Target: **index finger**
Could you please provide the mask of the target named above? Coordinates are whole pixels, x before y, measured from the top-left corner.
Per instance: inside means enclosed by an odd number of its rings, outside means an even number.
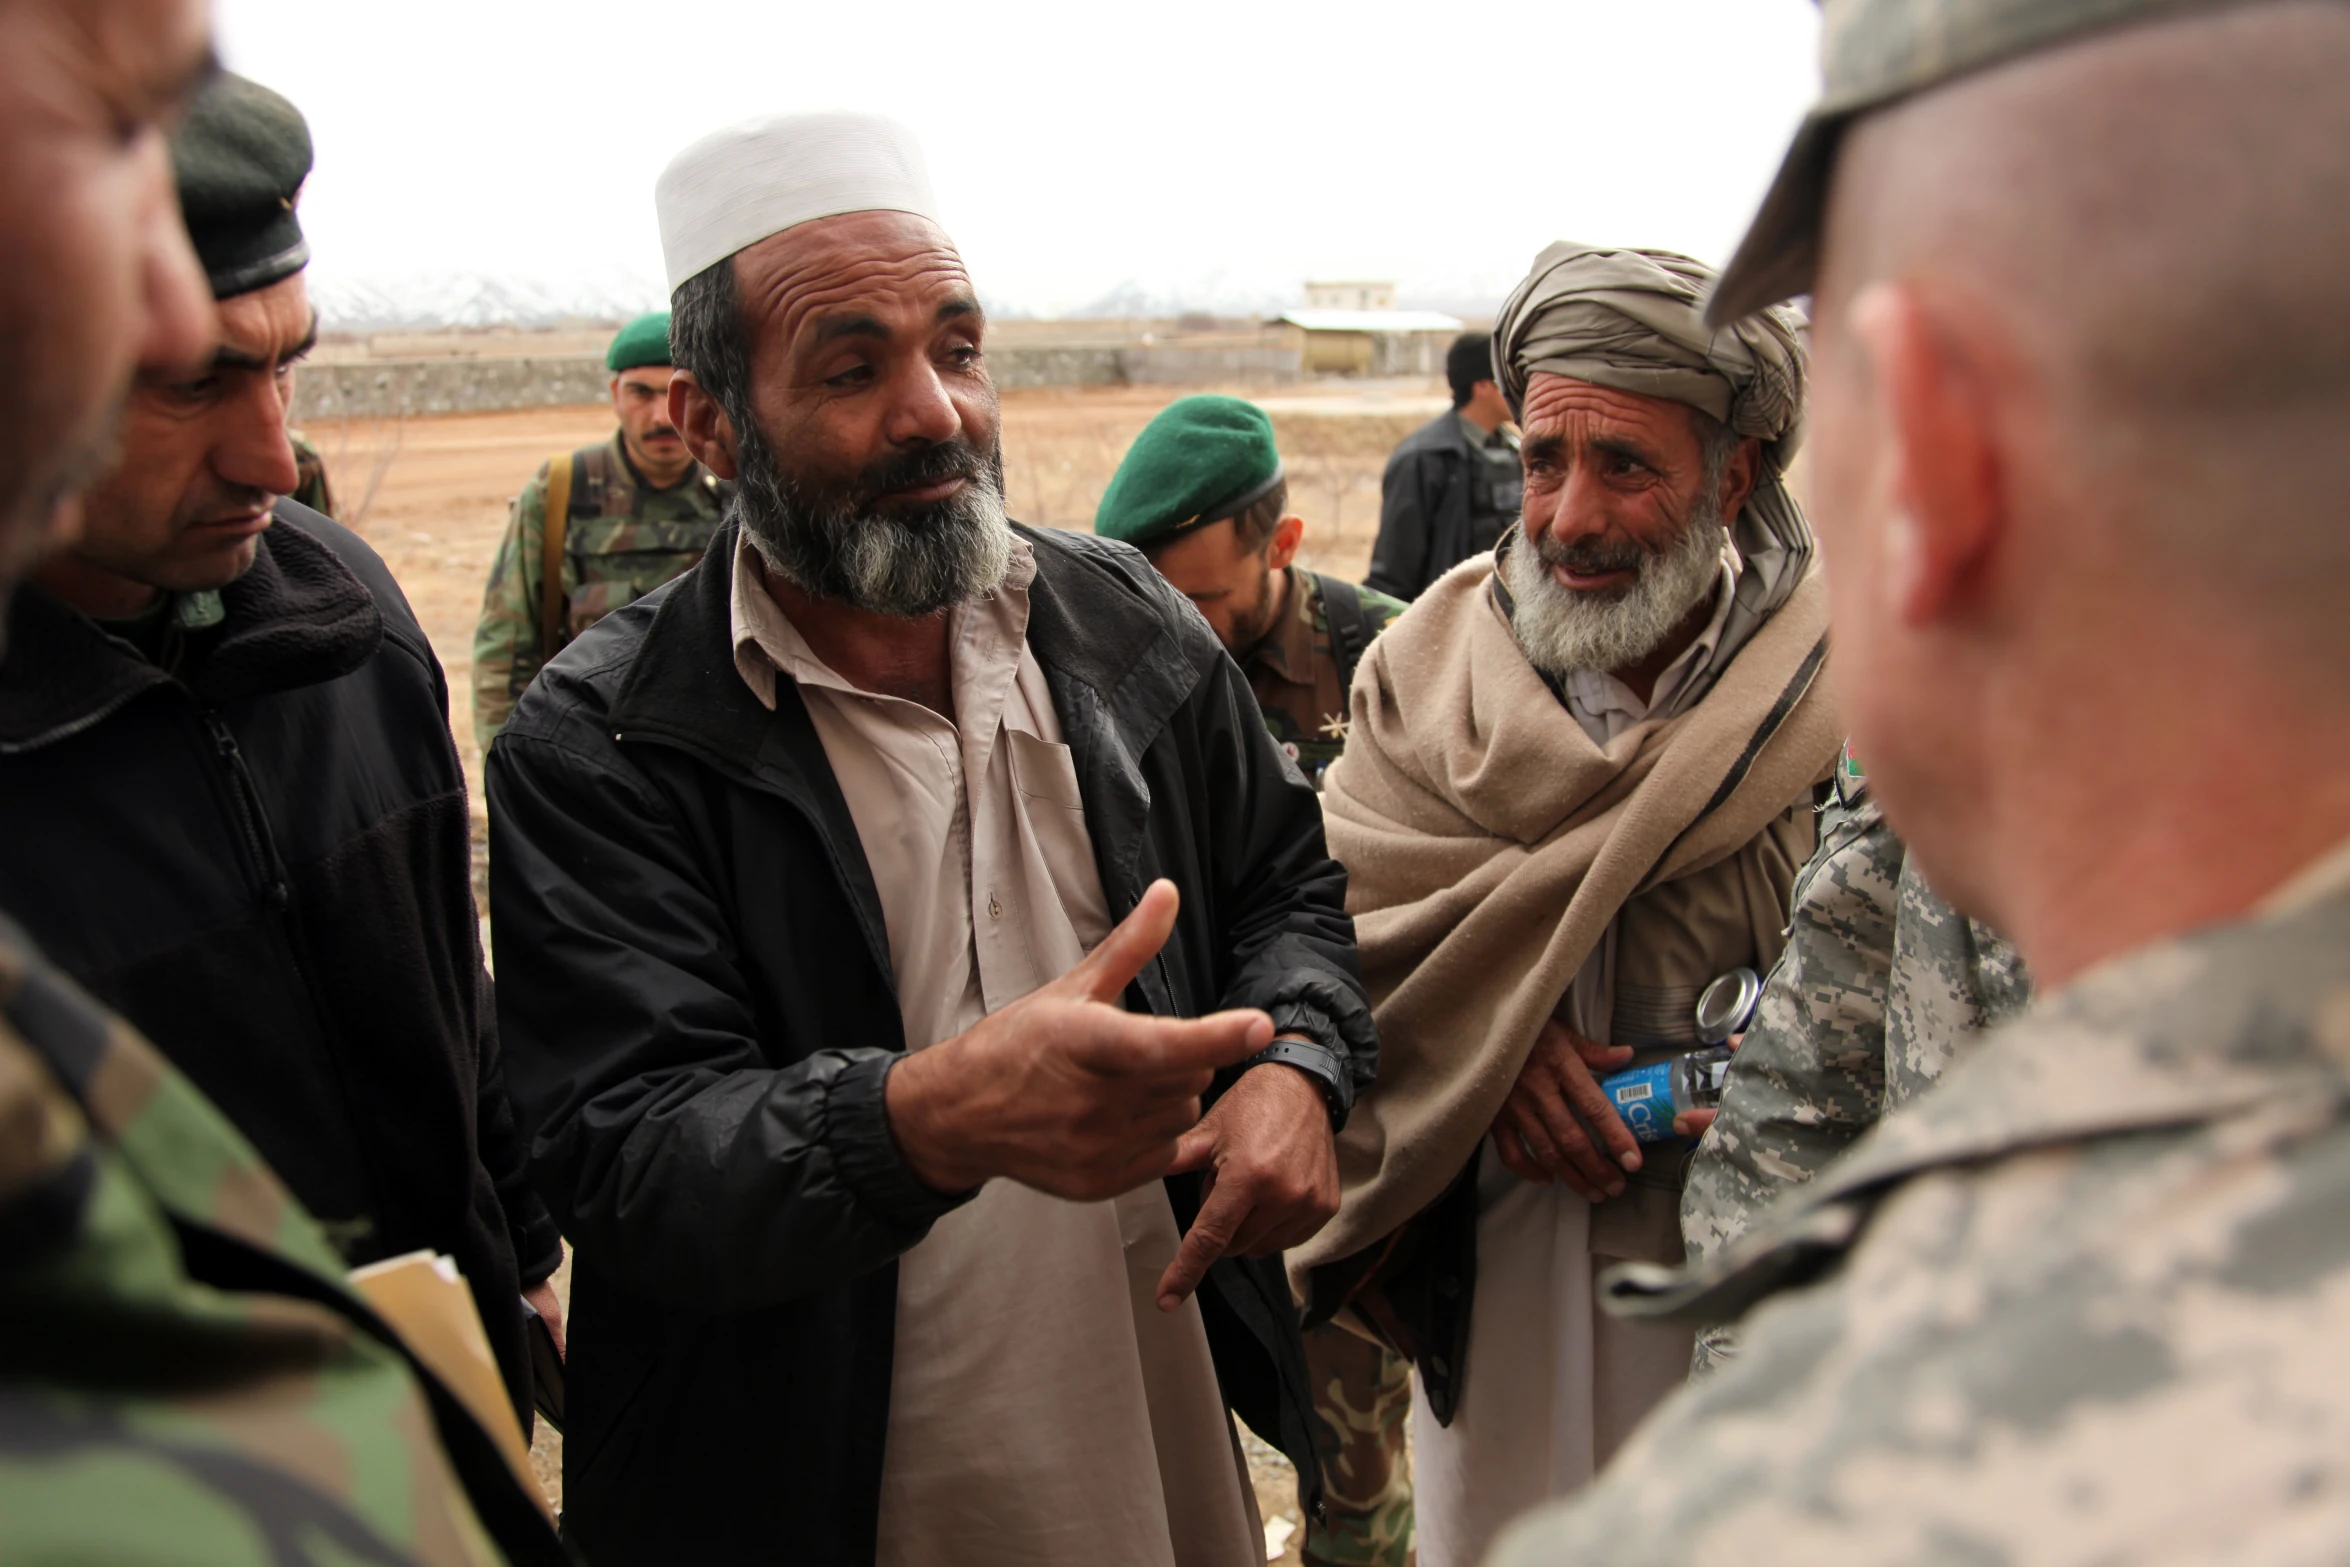
[[[1162,1275],[1156,1302],[1162,1311],[1173,1311],[1197,1288],[1211,1266],[1230,1251],[1231,1244],[1251,1206],[1245,1193],[1234,1187],[1221,1187],[1211,1191],[1184,1236],[1175,1258]]]
[[[1568,1102],[1593,1135],[1604,1143],[1622,1169],[1638,1171],[1643,1161],[1638,1142],[1617,1109],[1579,1055],[1564,1059],[1559,1077]]]

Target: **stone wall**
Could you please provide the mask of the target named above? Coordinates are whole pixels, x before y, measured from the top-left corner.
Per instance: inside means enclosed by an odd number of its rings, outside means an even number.
[[[601,358],[541,357],[352,361],[305,365],[298,371],[292,418],[298,424],[353,418],[390,418],[606,402],[610,377]],[[1180,343],[1023,345],[991,350],[987,362],[998,387],[1257,384],[1294,382],[1301,372],[1296,348],[1215,345],[1189,346]]]
[[[298,371],[291,419],[297,424],[340,418],[386,418],[607,402],[610,376],[602,358],[545,357],[366,361],[305,365]]]

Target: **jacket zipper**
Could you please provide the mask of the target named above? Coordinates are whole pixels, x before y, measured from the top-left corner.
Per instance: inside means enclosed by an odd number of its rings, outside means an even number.
[[[237,740],[215,708],[203,706],[200,713],[223,764],[229,773],[241,838],[257,880],[272,910],[282,916],[290,905],[290,895],[282,866],[260,807],[258,790]],[[302,969],[298,955],[295,960],[298,975]],[[300,974],[305,988],[309,988],[306,974]]]

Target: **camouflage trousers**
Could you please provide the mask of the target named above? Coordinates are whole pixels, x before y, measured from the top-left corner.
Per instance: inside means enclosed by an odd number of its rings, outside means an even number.
[[[1307,1567],[1407,1567],[1413,1536],[1412,1490],[1404,1437],[1412,1398],[1407,1363],[1333,1323],[1304,1332],[1305,1357],[1315,1396],[1314,1439],[1325,1488],[1326,1522],[1310,1523],[1300,1556]]]

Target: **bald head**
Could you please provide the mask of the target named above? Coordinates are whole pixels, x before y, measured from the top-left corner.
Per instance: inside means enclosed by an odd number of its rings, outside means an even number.
[[[1972,75],[1861,119],[1846,135],[1831,188],[1815,304],[1813,499],[1836,611],[1836,681],[1888,811],[1946,893],[2012,932],[2051,981],[2138,939],[2239,911],[2350,826],[2350,619],[2339,608],[2350,555],[2334,456],[2350,410],[2350,79],[2350,8],[2327,0],[2275,0],[2107,32]]]
[[[2350,403],[2350,6],[2305,0],[2245,7],[2105,34],[1961,81],[1864,120],[1851,132],[1837,166],[1820,287],[1823,315],[1847,306],[1871,281],[1909,279],[1981,333],[1974,352],[2014,358],[2004,370],[2030,383],[2072,480],[2119,503],[2145,538],[2206,539],[2220,518],[2258,518],[2261,558],[2230,552],[2247,569],[2236,586],[2263,596],[2308,585],[2313,563],[2350,565],[2350,529],[2340,525],[2333,457]],[[2327,572],[2322,620],[2350,635]],[[1850,347],[1850,335],[1828,332],[1830,348]]]

